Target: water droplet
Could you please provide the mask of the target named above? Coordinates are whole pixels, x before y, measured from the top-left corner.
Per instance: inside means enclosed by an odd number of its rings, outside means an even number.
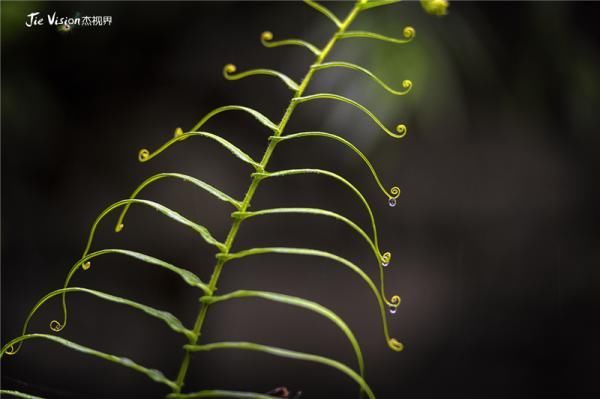
[[[390,313],[391,314],[395,314],[397,311],[397,307],[390,307],[389,311]]]
[[[389,264],[389,262],[382,261],[382,263],[381,263],[383,267],[387,267]]]
[[[397,202],[396,198],[392,198],[394,197],[391,198],[390,197],[388,202],[390,207],[395,207],[397,203]]]

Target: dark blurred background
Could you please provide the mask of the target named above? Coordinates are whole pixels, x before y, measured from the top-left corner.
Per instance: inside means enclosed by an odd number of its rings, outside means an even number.
[[[338,133],[353,142],[372,160],[387,187],[398,184],[403,193],[396,208],[390,208],[358,157],[343,146],[318,138],[280,144],[268,169],[315,167],[333,169],[355,183],[372,204],[378,223],[382,248],[393,253],[392,265],[385,271],[387,292],[402,296],[402,305],[390,321],[391,334],[407,346],[401,354],[386,347],[374,298],[365,284],[345,268],[318,258],[269,255],[228,263],[218,286],[221,293],[241,288],[277,291],[305,297],[331,308],[349,323],[363,347],[368,381],[379,398],[516,398],[552,396],[575,398],[598,396],[600,237],[598,228],[600,71],[598,2],[454,2],[443,19],[426,15],[417,1],[366,11],[352,27],[398,37],[409,23],[418,31],[414,42],[405,46],[361,39],[341,41],[329,59],[351,61],[369,68],[393,87],[410,78],[415,85],[409,96],[393,97],[363,75],[347,70],[319,71],[308,92],[326,91],[345,95],[366,104],[388,126],[406,122],[409,134],[400,141],[387,136],[363,114],[348,105],[324,100],[299,106],[286,131],[320,130]],[[127,196],[145,178],[161,171],[186,173],[207,181],[240,199],[248,186],[250,169],[212,141],[191,138],[143,165],[136,160],[139,148],[156,148],[171,137],[175,127],[191,128],[207,111],[225,104],[251,105],[278,122],[292,93],[274,78],[253,77],[231,83],[221,77],[222,66],[233,61],[241,71],[262,66],[281,70],[299,81],[314,57],[302,48],[265,49],[258,40],[262,30],[271,30],[277,38],[302,37],[322,46],[335,27],[313,9],[297,2],[92,2],[22,3],[2,1],[2,344],[19,333],[27,312],[44,293],[62,286],[68,268],[80,258],[93,218],[108,205]],[[50,398],[163,398],[167,391],[144,376],[47,342],[29,341],[17,356],[2,359],[2,386]],[[201,341],[247,340],[330,356],[354,366],[353,352],[341,333],[328,320],[302,310],[257,300],[220,303],[209,311]],[[153,318],[83,294],[71,294],[69,326],[60,334],[74,341],[160,369],[173,379],[181,359],[184,340]],[[282,385],[308,398],[355,398],[355,383],[327,367],[246,352],[224,351],[194,355],[186,389],[227,388],[265,392]],[[151,210],[133,207],[122,234],[113,234],[114,214],[102,223],[93,248],[126,248],[141,251],[194,271],[207,282],[214,263],[214,250],[187,229]],[[95,259],[91,270],[77,273],[72,284],[98,289],[171,311],[189,326],[197,316],[197,293],[168,272],[115,256]],[[366,244],[345,225],[317,217],[281,216],[245,221],[233,249],[281,245],[319,248],[343,255],[377,279],[377,268]],[[368,229],[365,210],[348,189],[318,175],[264,181],[252,203],[254,209],[278,206],[316,206],[344,213]],[[141,197],[158,201],[207,226],[216,238],[223,239],[229,229],[231,208],[186,183],[163,180],[144,191]],[[212,119],[205,129],[222,135],[259,160],[270,133],[245,113],[230,113]],[[111,15],[113,25],[61,33],[53,27],[24,28],[26,15],[34,11],[64,15]],[[32,322],[31,331],[48,332],[48,322],[60,316],[58,300],[47,304]],[[328,4],[341,18],[352,7],[350,2]]]

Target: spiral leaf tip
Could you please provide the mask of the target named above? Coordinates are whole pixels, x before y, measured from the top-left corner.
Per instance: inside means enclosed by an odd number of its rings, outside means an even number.
[[[391,302],[394,307],[398,307],[400,305],[401,301],[401,300],[400,296],[396,295],[395,295],[391,298]]]
[[[269,41],[273,39],[273,35],[272,32],[268,31],[264,31],[261,35],[261,40],[265,41]]]
[[[393,350],[399,352],[403,350],[404,349],[404,345],[400,342],[394,338],[391,338],[388,342],[389,347]]]
[[[409,40],[414,38],[416,34],[416,32],[414,28],[410,26],[406,26],[403,30],[403,35],[406,39],[410,39]]]
[[[49,325],[50,329],[55,332],[60,332],[64,327],[65,326],[56,320],[52,320]]]
[[[235,73],[237,69],[235,65],[233,64],[226,64],[223,69],[223,73],[226,75],[233,73]]]
[[[15,355],[18,351],[18,347],[16,350],[14,346],[15,345],[10,345],[5,351],[4,353],[10,356]]]
[[[138,158],[140,162],[144,162],[148,160],[150,155],[150,154],[149,150],[145,149],[142,149],[139,151]]]
[[[405,89],[409,90],[412,88],[412,84],[413,85],[411,80],[403,80],[402,85]]]
[[[407,131],[407,129],[405,125],[404,124],[400,124],[396,126],[396,130],[399,134],[400,136],[398,137],[402,137],[406,135]]]
[[[391,256],[391,252],[385,252],[385,253],[381,255],[381,258],[382,266],[386,267],[387,266],[388,266],[391,260],[392,254]]]
[[[87,270],[90,269],[91,265],[91,263],[92,262],[88,261],[82,264],[82,268],[83,270]]]

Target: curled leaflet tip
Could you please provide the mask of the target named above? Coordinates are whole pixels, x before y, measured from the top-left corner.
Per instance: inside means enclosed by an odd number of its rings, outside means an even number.
[[[141,149],[139,152],[138,156],[138,160],[141,162],[144,162],[148,160],[150,155],[150,153],[148,149]]]
[[[261,40],[265,41],[269,41],[273,39],[273,33],[269,31],[264,31],[261,35]]]
[[[223,69],[223,73],[226,75],[233,73],[235,73],[237,69],[235,65],[230,63],[230,64],[225,65]]]
[[[391,349],[398,352],[402,351],[404,349],[404,345],[400,342],[394,338],[392,338],[388,340],[388,344]]]
[[[396,308],[400,305],[401,301],[401,300],[400,296],[396,295],[394,295],[391,299],[391,305],[389,306]]]
[[[55,332],[60,332],[64,327],[65,326],[56,320],[52,320],[49,325],[50,329]]]
[[[402,124],[400,124],[396,126],[396,130],[399,134],[401,136],[399,136],[400,138],[406,135],[407,131],[407,129],[406,125]]]
[[[385,252],[385,253],[381,255],[381,262],[383,267],[387,267],[389,264],[391,260],[392,254],[391,256],[391,252]]]

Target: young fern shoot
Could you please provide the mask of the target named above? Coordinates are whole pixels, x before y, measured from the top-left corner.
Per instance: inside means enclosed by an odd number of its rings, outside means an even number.
[[[366,283],[376,300],[381,318],[383,336],[390,349],[400,352],[404,346],[389,333],[386,308],[393,315],[400,304],[400,296],[386,294],[384,283],[384,268],[390,264],[392,254],[381,249],[374,215],[371,206],[362,193],[346,178],[328,170],[303,168],[273,171],[268,170],[269,162],[279,144],[303,138],[329,139],[352,150],[368,169],[378,187],[392,207],[396,205],[401,190],[396,186],[386,189],[370,161],[356,146],[340,135],[319,131],[287,132],[287,126],[297,107],[306,102],[323,99],[338,101],[353,106],[365,114],[388,136],[398,140],[406,135],[407,129],[403,123],[389,129],[368,109],[356,101],[334,93],[305,94],[314,75],[324,69],[343,68],[358,72],[392,95],[404,96],[412,89],[412,81],[403,79],[400,89],[388,84],[366,68],[344,61],[327,60],[337,41],[358,38],[364,38],[395,44],[407,44],[415,38],[415,31],[410,25],[403,29],[401,39],[370,32],[349,30],[354,21],[368,9],[395,4],[398,0],[357,0],[344,18],[340,18],[325,6],[312,0],[305,0],[306,4],[325,16],[334,26],[335,30],[323,48],[299,39],[274,40],[274,34],[266,30],[259,38],[265,47],[300,46],[316,55],[300,83],[278,71],[262,68],[239,72],[234,64],[224,65],[223,76],[230,81],[260,75],[276,77],[294,93],[280,121],[275,123],[258,111],[244,106],[230,105],[219,107],[208,113],[188,131],[176,128],[173,137],[155,150],[141,149],[138,154],[139,162],[148,162],[175,144],[194,137],[215,141],[241,161],[251,166],[250,183],[242,199],[236,199],[208,183],[194,177],[178,173],[159,173],[143,181],[128,198],[116,202],[102,211],[93,223],[83,254],[68,273],[62,288],[52,291],[39,300],[27,317],[20,335],[6,343],[0,351],[0,357],[17,354],[25,341],[36,339],[51,341],[73,350],[115,363],[143,374],[170,389],[169,398],[174,399],[215,397],[240,398],[277,398],[269,394],[213,389],[184,393],[193,353],[226,350],[257,351],[275,356],[315,363],[330,367],[344,374],[358,386],[362,395],[375,399],[375,394],[366,381],[363,355],[358,341],[348,325],[331,310],[313,301],[281,293],[243,289],[216,295],[217,286],[226,264],[237,259],[268,254],[325,258],[348,269]],[[177,374],[169,378],[161,371],[143,366],[127,358],[106,353],[51,334],[29,332],[30,321],[40,308],[55,297],[61,297],[62,320],[51,320],[51,332],[58,333],[67,326],[67,294],[86,294],[105,301],[128,306],[160,320],[173,331],[183,335],[188,342],[182,349],[181,360]],[[357,363],[355,369],[336,360],[321,356],[252,342],[201,342],[200,338],[207,314],[216,304],[231,300],[242,300],[256,298],[310,311],[328,319],[344,334],[353,349]],[[145,254],[124,249],[102,249],[91,252],[97,227],[106,216],[116,210],[121,211],[114,231],[119,232],[125,227],[126,216],[132,205],[149,207],[196,232],[202,240],[216,249],[216,262],[208,282],[190,271]],[[92,259],[105,255],[118,255],[132,258],[149,265],[160,267],[176,274],[188,285],[199,290],[199,308],[194,324],[187,327],[171,313],[101,291],[69,286],[73,276],[79,270],[90,270]],[[277,217],[282,214],[297,214],[326,217],[344,223],[364,240],[376,259],[379,280],[377,285],[361,267],[338,255],[317,249],[295,247],[265,247],[233,250],[240,226],[248,219],[265,216]],[[370,228],[366,231],[348,217],[325,209],[300,207],[249,210],[251,201],[264,180],[314,174],[327,177],[347,187],[363,206],[370,220]],[[138,197],[146,187],[169,177],[191,184],[233,207],[231,226],[224,240],[216,239],[207,228],[156,202]],[[202,130],[207,121],[230,110],[248,113],[271,132],[262,159],[255,160],[234,144],[216,134]],[[34,396],[11,390],[0,390],[3,395],[30,398]],[[429,5],[439,14],[439,9]]]

